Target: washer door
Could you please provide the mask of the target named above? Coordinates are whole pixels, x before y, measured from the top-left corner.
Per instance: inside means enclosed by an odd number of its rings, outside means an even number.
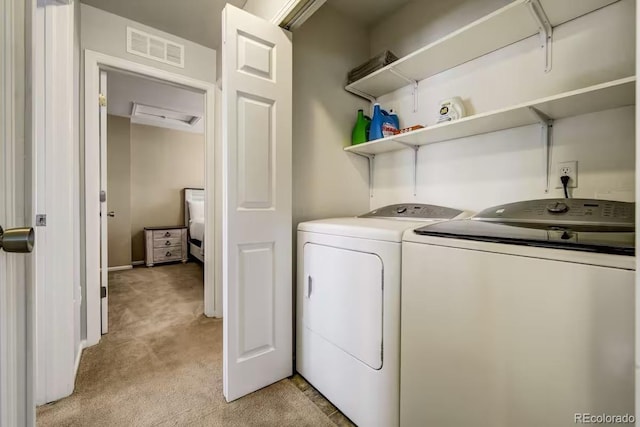
[[[311,243],[304,245],[304,283],[300,290],[304,292],[303,303],[303,325],[346,352],[374,369],[380,369],[382,365],[383,287],[383,263],[378,255]]]

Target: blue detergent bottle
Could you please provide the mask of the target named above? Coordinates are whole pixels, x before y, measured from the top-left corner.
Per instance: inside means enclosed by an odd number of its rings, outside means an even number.
[[[374,105],[372,118],[370,127],[369,136],[370,141],[383,138],[382,127],[385,121],[388,116],[381,108],[379,103],[375,103]]]
[[[398,133],[399,127],[399,121],[398,116],[391,111],[391,113],[388,113],[384,110],[382,110],[383,116],[382,134],[383,138],[387,137],[392,136]]]

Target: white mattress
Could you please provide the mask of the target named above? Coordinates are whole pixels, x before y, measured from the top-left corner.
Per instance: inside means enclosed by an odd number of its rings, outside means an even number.
[[[204,219],[199,219],[191,219],[189,228],[190,238],[193,240],[198,240],[204,243]]]

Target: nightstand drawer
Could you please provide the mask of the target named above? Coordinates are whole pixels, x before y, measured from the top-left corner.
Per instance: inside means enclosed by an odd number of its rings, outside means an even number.
[[[168,230],[159,230],[153,231],[153,238],[154,240],[158,240],[172,238],[180,239],[182,235],[182,230],[180,229],[170,229]]]
[[[154,253],[153,260],[156,263],[160,262],[182,260],[182,246],[173,246],[165,248],[158,248],[154,249]]]
[[[180,237],[175,237],[177,238],[169,237],[171,238],[154,239],[153,244],[154,248],[162,248],[174,246],[181,246],[182,240]]]

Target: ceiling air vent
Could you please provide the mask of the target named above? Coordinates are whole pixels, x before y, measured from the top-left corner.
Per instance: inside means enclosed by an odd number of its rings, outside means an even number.
[[[171,110],[165,108],[146,105],[134,102],[131,114],[131,121],[134,123],[162,125],[168,127],[181,129],[193,128],[201,120],[202,116]]]
[[[127,52],[160,62],[183,68],[184,68],[184,46],[168,40],[152,35],[131,27],[127,27]]]

